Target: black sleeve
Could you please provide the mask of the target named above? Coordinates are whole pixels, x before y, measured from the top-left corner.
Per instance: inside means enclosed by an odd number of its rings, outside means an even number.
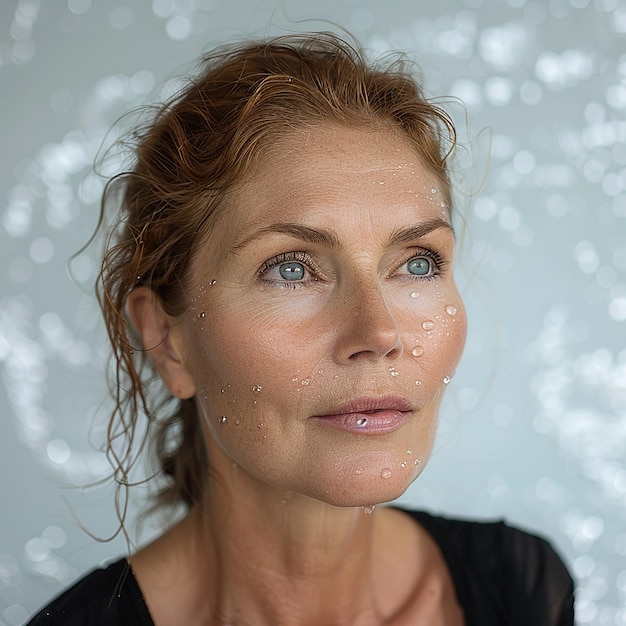
[[[524,606],[519,607],[520,612],[528,614],[535,607],[543,607],[549,614],[549,625],[554,626],[572,626],[574,622],[574,586],[573,581],[562,560],[548,542],[540,537],[522,532],[514,528],[508,528],[505,550],[512,555],[512,562],[516,564],[515,568],[521,579],[519,583],[524,590],[523,601]]]
[[[138,586],[126,561],[122,559],[104,569],[96,569],[76,583],[36,614],[25,626],[154,626]]]

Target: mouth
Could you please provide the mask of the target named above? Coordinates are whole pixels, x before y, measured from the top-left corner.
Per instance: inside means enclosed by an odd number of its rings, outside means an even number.
[[[364,397],[355,399],[339,405],[327,413],[311,416],[316,422],[346,431],[369,435],[389,433],[399,429],[407,420],[412,410],[411,402],[406,397],[391,395],[379,397]]]

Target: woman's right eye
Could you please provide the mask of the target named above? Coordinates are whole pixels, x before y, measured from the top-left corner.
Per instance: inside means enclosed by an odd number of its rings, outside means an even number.
[[[259,270],[259,275],[263,281],[272,283],[281,286],[286,286],[295,287],[316,281],[314,273],[315,265],[305,252],[292,252],[281,254],[266,261]]]
[[[306,270],[304,265],[299,262],[290,262],[286,263],[283,263],[277,266],[278,272],[282,278],[288,281],[296,281],[301,280],[304,278]]]

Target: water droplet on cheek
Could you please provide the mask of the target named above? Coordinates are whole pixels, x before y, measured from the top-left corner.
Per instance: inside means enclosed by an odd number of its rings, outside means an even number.
[[[206,315],[207,314],[203,311],[198,314],[198,318],[205,318]]]
[[[445,307],[445,310],[448,315],[452,316],[456,315],[457,312],[457,308],[456,307],[452,305],[449,305]]]
[[[416,386],[418,386],[422,385],[422,381],[416,380],[415,382]]]
[[[252,389],[254,393],[260,393],[262,390],[262,386],[260,385],[255,385]]]
[[[425,320],[421,325],[424,330],[431,330],[434,326],[434,322],[430,320]]]
[[[399,375],[399,373],[394,367],[390,367],[389,370],[390,374],[395,377]]]
[[[420,296],[419,292],[415,291],[414,291],[410,293],[410,297],[414,299],[418,298]]]
[[[423,355],[424,353],[424,349],[420,346],[418,346],[414,348],[413,347],[412,354],[415,357],[419,357]]]
[[[227,416],[223,415],[219,418],[219,422],[222,423],[222,424],[227,422]]]
[[[384,468],[381,472],[381,477],[384,479],[389,479],[392,475],[392,470],[388,468]]]
[[[308,385],[309,385],[310,381],[309,379],[303,379],[301,383],[301,384],[305,386]]]

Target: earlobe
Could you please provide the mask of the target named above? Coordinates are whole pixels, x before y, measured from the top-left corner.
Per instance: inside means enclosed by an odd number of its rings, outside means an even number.
[[[171,319],[163,310],[158,297],[148,287],[138,287],[129,294],[128,301],[128,311],[133,324],[141,338],[144,350],[149,354],[157,371],[168,389],[174,396],[183,399],[191,398],[195,393],[195,384],[191,375],[184,362],[179,328],[171,323]]]

